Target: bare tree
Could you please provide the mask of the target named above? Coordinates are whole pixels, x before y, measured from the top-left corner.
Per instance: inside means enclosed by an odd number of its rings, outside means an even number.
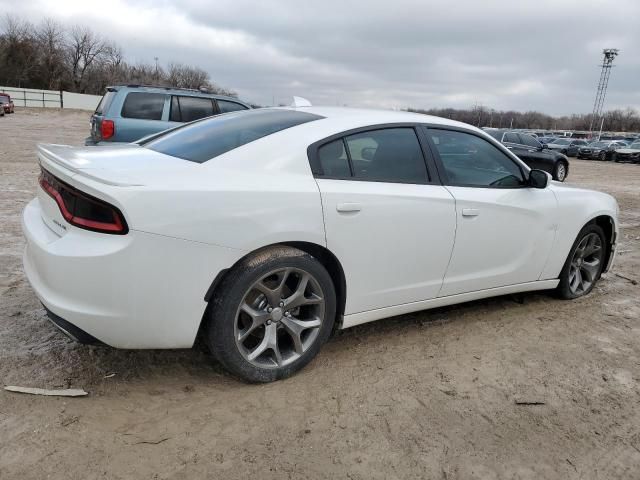
[[[94,33],[87,27],[73,26],[70,32],[67,48],[67,56],[70,66],[71,80],[76,91],[84,93],[85,89],[84,80],[88,70],[95,62],[100,60],[109,50],[109,45],[98,35]]]
[[[0,78],[3,82],[18,86],[24,86],[29,83],[29,80],[32,74],[37,68],[37,50],[35,46],[34,31],[33,25],[14,16],[10,15],[6,15],[2,24],[3,31],[0,44],[1,48],[0,55],[0,61],[3,66]]]
[[[39,26],[35,34],[40,58],[40,77],[47,81],[46,89],[59,89],[61,86],[62,78],[65,72],[64,59],[64,37],[65,33],[63,27],[51,19],[45,19]]]

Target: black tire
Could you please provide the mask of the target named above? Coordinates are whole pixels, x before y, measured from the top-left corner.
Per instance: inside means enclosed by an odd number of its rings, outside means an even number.
[[[255,383],[266,383],[289,377],[309,363],[317,354],[332,332],[336,313],[336,297],[334,285],[329,274],[322,264],[312,256],[298,249],[284,246],[274,246],[259,251],[242,261],[227,274],[212,298],[205,319],[206,323],[205,340],[213,355],[222,365],[230,373],[248,382]],[[240,346],[236,337],[236,323],[240,321],[240,308],[249,292],[255,292],[255,285],[267,276],[278,269],[288,269],[309,274],[321,291],[324,302],[323,317],[312,342],[293,362],[278,366],[259,366],[247,359],[241,351],[244,345]],[[264,324],[251,334],[258,336],[261,330],[265,339],[267,329],[274,327],[269,320],[269,328]],[[281,309],[270,307],[273,311],[278,310],[281,317]],[[267,305],[267,295],[261,301]],[[283,285],[288,274],[283,275]],[[277,324],[278,332],[283,325]],[[259,310],[263,313],[267,310]]]
[[[563,299],[574,299],[589,294],[599,279],[603,270],[606,250],[606,240],[602,228],[595,224],[588,224],[580,231],[569,253],[559,277],[560,282],[556,289],[557,295]],[[599,263],[597,269],[593,275],[593,280],[587,289],[577,292],[572,289],[571,284],[571,273],[572,261],[580,244],[584,239],[593,234],[599,237],[601,246],[599,259]]]
[[[603,161],[607,160],[606,159],[606,152],[602,151],[603,152],[600,152],[598,156],[598,160]]]
[[[557,181],[564,182],[568,174],[568,166],[567,162],[561,160],[556,163],[553,172],[553,179]]]

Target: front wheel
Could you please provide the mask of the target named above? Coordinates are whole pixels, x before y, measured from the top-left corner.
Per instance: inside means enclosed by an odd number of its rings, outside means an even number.
[[[269,382],[288,377],[302,368],[314,358],[331,333],[335,319],[336,305],[335,289],[330,276],[322,264],[310,255],[298,249],[283,246],[268,248],[245,260],[228,274],[214,296],[208,310],[206,340],[214,357],[231,373],[249,382]]]
[[[598,154],[598,159],[601,161],[605,161],[606,159],[606,154],[603,150],[603,152],[600,152],[599,156]]]
[[[560,275],[560,282],[557,288],[557,292],[562,299],[573,299],[588,294],[594,287],[601,274],[604,267],[605,249],[605,238],[603,230],[595,224],[589,224],[582,229],[574,243]]]
[[[567,166],[565,162],[561,161],[560,161],[558,162],[557,162],[554,169],[553,178],[558,181],[562,182],[566,179],[567,173]]]

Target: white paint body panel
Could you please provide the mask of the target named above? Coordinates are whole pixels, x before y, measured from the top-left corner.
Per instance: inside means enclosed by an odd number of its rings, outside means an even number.
[[[554,183],[545,190],[507,190],[463,189],[433,185],[415,185],[314,179],[307,156],[308,145],[343,131],[372,125],[413,122],[457,126],[480,132],[472,126],[419,114],[305,106],[304,110],[327,117],[267,136],[201,164],[180,160],[132,144],[88,149],[46,145],[37,152],[42,166],[66,183],[119,207],[131,231],[123,236],[94,233],[67,224],[51,198],[42,192],[24,209],[23,227],[27,241],[24,258],[25,273],[41,301],[53,312],[111,346],[127,348],[179,348],[192,346],[206,306],[204,296],[215,277],[254,250],[281,242],[306,242],[330,249],[344,268],[347,291],[344,327],[389,316],[501,294],[553,287],[578,231],[597,215],[609,215],[617,225],[617,205],[611,196]]]
[[[457,187],[446,187],[456,200],[457,230],[452,258],[444,280],[444,284],[439,296],[446,296],[485,289],[530,282],[538,280],[554,242],[557,211],[556,196],[548,189],[521,188],[513,189],[500,189]],[[465,210],[473,210],[474,216],[464,216]]]
[[[385,307],[434,298],[440,291],[451,253],[455,236],[455,206],[453,198],[446,188],[438,185],[417,185],[319,179],[318,183],[322,194],[328,249],[340,258],[347,278],[348,293],[345,310],[346,315]],[[357,204],[361,211],[339,212],[337,206],[345,203]]]

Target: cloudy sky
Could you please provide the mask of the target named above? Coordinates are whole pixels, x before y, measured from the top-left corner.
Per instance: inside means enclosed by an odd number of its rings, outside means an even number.
[[[640,107],[640,0],[410,0],[307,0],[108,0],[0,0],[0,11],[12,13],[34,22],[46,16],[65,24],[85,24],[122,46],[128,60],[152,62],[156,55],[162,64],[175,61],[196,65],[208,71],[215,82],[236,91],[242,99],[264,105],[290,101],[292,95],[303,96],[318,104],[395,108],[468,107],[478,104],[495,109],[536,110],[552,114],[584,113],[592,110],[603,47],[621,49],[612,73],[605,108]]]

